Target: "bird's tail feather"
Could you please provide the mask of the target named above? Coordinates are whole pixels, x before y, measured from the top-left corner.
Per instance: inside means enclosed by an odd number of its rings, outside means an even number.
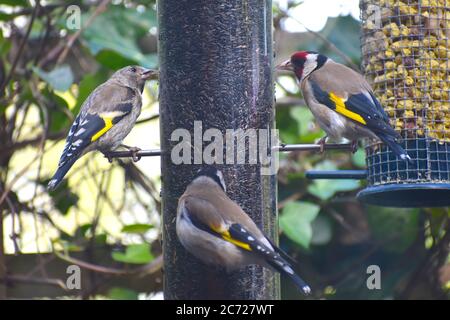
[[[405,161],[406,161],[411,164],[415,164],[411,158],[407,153],[403,147],[398,143],[394,137],[386,135],[380,134],[378,136],[383,142],[389,146],[392,151],[396,154],[396,156]]]
[[[56,172],[52,178],[49,182],[47,188],[50,192],[56,189],[58,185],[59,185],[66,174],[73,165],[77,159],[77,157],[74,157],[69,160],[59,167],[58,168]]]
[[[274,269],[287,276],[292,280],[295,284],[305,295],[309,295],[311,293],[311,289],[307,283],[300,277],[284,259],[279,256],[278,257],[278,258],[271,261],[269,261],[269,263]]]

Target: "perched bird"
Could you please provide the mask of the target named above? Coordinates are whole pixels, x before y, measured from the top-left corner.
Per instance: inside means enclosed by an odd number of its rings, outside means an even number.
[[[193,255],[208,265],[223,266],[228,272],[250,264],[258,264],[279,272],[291,278],[304,294],[309,294],[312,290],[295,272],[291,266],[296,263],[263,234],[263,233],[241,207],[231,200],[226,193],[226,186],[221,172],[212,166],[204,166],[198,173],[187,187],[184,193],[179,199],[176,223],[176,231],[181,244]]]
[[[48,185],[48,190],[54,190],[78,158],[93,150],[98,150],[105,154],[121,145],[122,140],[127,136],[133,127],[141,111],[142,102],[141,95],[146,80],[158,76],[156,71],[137,66],[128,66],[117,71],[104,83],[99,86],[90,94],[81,107],[80,111],[73,123],[66,139],[66,143],[59,161],[57,170]],[[125,146],[133,152],[133,160],[137,160],[135,155],[139,148]]]
[[[372,89],[362,75],[343,65],[335,62],[331,59],[316,52],[308,51],[301,51],[293,54],[290,59],[277,66],[278,70],[289,70],[294,72],[299,82],[305,101],[321,127],[328,134],[318,142],[323,146],[327,137],[334,139],[346,138],[352,141],[355,148],[357,140],[363,137],[378,138],[387,145],[400,159],[411,162],[411,158],[399,143],[400,135],[390,126],[388,117],[381,105],[374,95]]]

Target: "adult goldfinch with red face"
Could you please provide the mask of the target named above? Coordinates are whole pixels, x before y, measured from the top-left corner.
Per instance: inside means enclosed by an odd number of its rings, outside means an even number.
[[[187,187],[184,193],[179,199],[176,223],[176,230],[179,240],[186,250],[206,264],[224,267],[228,272],[250,264],[258,264],[279,272],[289,277],[304,294],[309,294],[312,289],[297,275],[292,266],[293,260],[264,235],[249,216],[243,211],[241,207],[229,198],[226,193],[226,188],[222,173],[212,166],[205,166],[196,176]]]
[[[299,82],[305,101],[321,127],[328,135],[320,140],[323,145],[327,136],[334,139],[346,138],[354,142],[363,137],[378,138],[387,145],[400,159],[411,162],[410,157],[398,141],[400,135],[390,126],[388,117],[378,100],[376,99],[370,86],[362,75],[343,65],[335,62],[331,59],[316,52],[308,51],[301,51],[293,54],[290,59],[280,64],[277,68],[281,70],[289,70],[294,72]]]
[[[84,102],[78,115],[71,126],[56,172],[48,184],[48,189],[53,190],[58,186],[68,171],[81,156],[93,150],[99,150],[105,154],[121,145],[122,140],[129,134],[141,112],[142,101],[141,96],[145,83],[148,79],[157,77],[158,72],[138,66],[129,66],[116,71],[107,81],[96,88]],[[140,149],[127,147],[134,152]],[[134,155],[133,160],[137,160]]]

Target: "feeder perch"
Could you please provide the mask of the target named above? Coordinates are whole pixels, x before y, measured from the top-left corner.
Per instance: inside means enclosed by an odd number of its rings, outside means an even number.
[[[398,158],[385,146],[376,141],[369,141],[366,150],[367,176],[368,186],[358,194],[358,198],[365,202],[378,205],[400,207],[433,207],[450,205],[450,65],[449,61],[450,9],[445,0],[430,1],[426,0],[361,0],[363,71],[391,120],[391,125],[402,135],[404,147],[413,160],[413,164],[408,164]]]

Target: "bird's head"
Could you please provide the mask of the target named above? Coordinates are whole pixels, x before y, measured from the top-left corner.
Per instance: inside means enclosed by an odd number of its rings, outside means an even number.
[[[117,71],[113,74],[112,79],[115,79],[127,86],[134,88],[139,88],[142,92],[145,82],[146,81],[152,79],[157,79],[159,74],[157,70],[147,69],[143,67],[139,66],[127,66]]]
[[[290,58],[290,59],[280,63],[277,67],[278,70],[287,70],[292,71],[296,74],[297,78],[301,81],[309,75],[314,71],[320,68],[325,64],[328,59],[327,57],[316,52],[312,51],[300,51],[294,53]]]
[[[209,181],[218,184],[225,192],[226,190],[226,186],[222,172],[213,166],[209,165],[205,165],[198,171],[194,178],[195,181],[199,178],[203,179],[205,178],[209,180]]]

